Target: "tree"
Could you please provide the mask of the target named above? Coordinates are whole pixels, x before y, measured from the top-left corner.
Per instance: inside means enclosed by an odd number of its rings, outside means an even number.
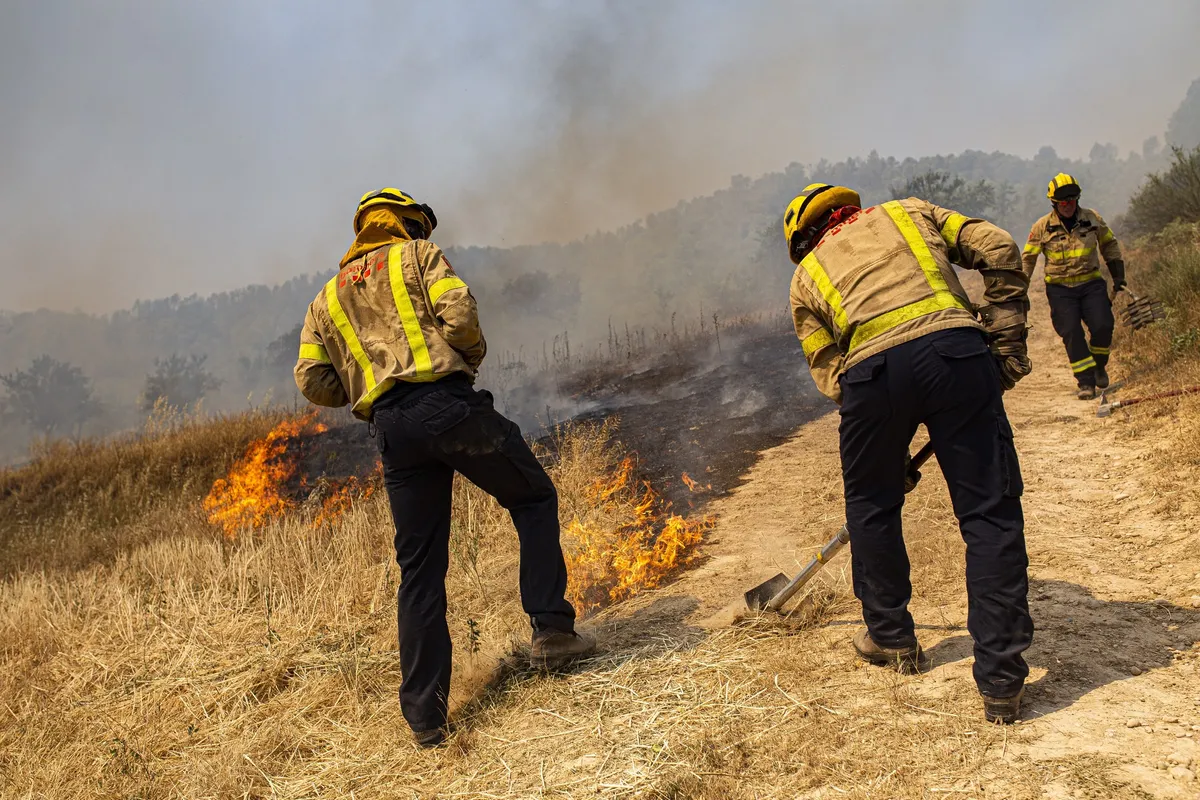
[[[5,403],[7,412],[47,438],[62,429],[73,430],[77,436],[84,422],[96,415],[99,410],[90,381],[79,367],[55,360],[46,354],[35,358],[29,368],[0,376],[0,380],[7,392]]]
[[[896,197],[916,197],[946,208],[953,209],[969,216],[987,216],[997,203],[997,192],[993,185],[982,179],[974,183],[969,183],[959,176],[940,171],[933,170],[911,177],[900,187],[892,186],[892,194]]]
[[[1188,153],[1177,147],[1173,147],[1174,163],[1164,172],[1149,175],[1145,183],[1131,198],[1124,224],[1137,235],[1156,233],[1175,220],[1190,222],[1200,221],[1200,145]]]
[[[1167,143],[1171,146],[1187,150],[1200,146],[1200,78],[1191,83],[1185,98],[1169,120],[1166,136]]]
[[[155,359],[155,371],[147,376],[141,399],[141,410],[151,411],[160,398],[169,405],[181,409],[190,408],[200,401],[207,393],[220,387],[222,383],[205,369],[206,355],[193,354],[186,357],[174,353],[167,359]]]

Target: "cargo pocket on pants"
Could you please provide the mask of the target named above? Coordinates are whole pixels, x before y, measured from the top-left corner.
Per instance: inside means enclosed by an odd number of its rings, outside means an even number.
[[[1010,424],[1005,414],[1001,413],[997,419],[1000,444],[1000,465],[1002,480],[1002,489],[1004,496],[1013,498],[1021,497],[1023,493],[1023,480],[1021,475],[1017,453],[1015,448],[1014,435]]]

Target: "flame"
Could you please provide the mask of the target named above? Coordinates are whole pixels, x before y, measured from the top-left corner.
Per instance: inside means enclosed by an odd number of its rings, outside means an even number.
[[[325,431],[328,427],[315,421],[317,411],[313,410],[307,414],[283,420],[263,438],[250,444],[241,458],[232,467],[227,477],[215,481],[203,503],[210,522],[221,527],[226,537],[232,541],[242,528],[260,528],[270,520],[281,516],[297,504],[281,491],[299,468],[298,457],[288,453],[289,442],[303,434],[313,434]]]
[[[361,481],[355,476],[351,476],[322,501],[321,507],[312,523],[312,527],[316,528],[326,524],[334,524],[354,503],[371,497],[377,488],[375,484]]]
[[[634,480],[634,458],[626,457],[613,474],[592,484],[585,494],[589,503],[606,524],[573,520],[567,531],[574,544],[566,554],[569,578],[568,596],[581,615],[596,609],[631,597],[643,590],[656,587],[669,575],[699,557],[697,547],[715,520],[711,517],[689,520],[669,512],[669,506],[643,481]]]
[[[683,482],[692,493],[707,491],[711,491],[711,484],[702,485],[698,482],[690,477],[686,471],[681,474],[681,477]]]

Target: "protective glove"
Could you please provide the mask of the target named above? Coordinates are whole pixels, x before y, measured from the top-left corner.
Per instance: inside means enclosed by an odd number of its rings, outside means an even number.
[[[1011,355],[1002,357],[997,356],[1002,386],[1005,391],[1013,389],[1018,381],[1032,372],[1032,363],[1027,356],[1020,356]]]
[[[1027,343],[1026,310],[1023,303],[1006,303],[979,308],[980,316],[988,330],[989,346],[993,355],[997,361],[1001,382],[1005,390],[1013,389],[1018,381],[1032,371],[1032,365],[1028,356]]]
[[[1117,294],[1125,290],[1127,285],[1124,280],[1118,280],[1114,279],[1114,280],[1110,294],[1110,302],[1115,299]]]
[[[911,455],[906,454],[905,470],[904,489],[905,494],[910,493],[916,486],[919,482],[922,476],[919,470],[913,468]]]

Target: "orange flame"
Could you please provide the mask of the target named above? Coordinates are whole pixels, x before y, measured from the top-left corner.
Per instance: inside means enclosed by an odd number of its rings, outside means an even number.
[[[315,528],[336,522],[354,503],[371,497],[377,488],[374,484],[361,481],[356,476],[352,476],[339,487],[323,500],[321,507],[311,525]]]
[[[270,520],[281,516],[295,506],[295,501],[280,492],[286,482],[294,476],[299,466],[297,458],[288,454],[288,443],[299,435],[323,432],[328,427],[315,421],[317,411],[313,410],[303,416],[286,419],[280,423],[263,438],[250,444],[242,457],[234,464],[226,478],[216,480],[202,503],[210,522],[221,527],[228,539],[233,540],[242,528],[260,528]]]
[[[569,576],[568,596],[581,615],[596,609],[631,597],[645,589],[657,587],[664,579],[699,556],[697,547],[714,522],[712,516],[692,521],[669,512],[669,506],[645,483],[633,479],[634,461],[628,456],[607,479],[597,481],[587,490],[587,499],[597,513],[611,524],[582,523],[576,518],[567,529],[573,543],[566,555]]]
[[[711,484],[702,485],[698,482],[690,477],[686,471],[681,474],[681,477],[683,482],[692,493],[707,491],[711,491]]]

